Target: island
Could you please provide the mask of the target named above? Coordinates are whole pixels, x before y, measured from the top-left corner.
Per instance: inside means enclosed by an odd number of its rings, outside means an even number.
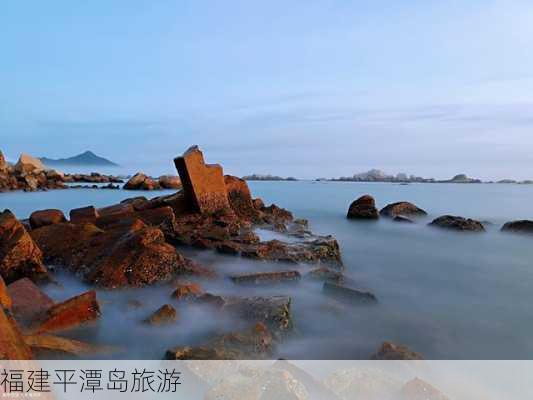
[[[45,157],[41,157],[40,160],[44,165],[49,167],[80,166],[100,166],[115,167],[119,165],[105,158],[98,156],[91,151],[86,151],[82,153],[68,158],[53,159]]]

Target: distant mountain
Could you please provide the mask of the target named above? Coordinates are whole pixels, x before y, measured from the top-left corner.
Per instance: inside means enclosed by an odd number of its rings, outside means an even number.
[[[79,165],[80,166],[117,166],[119,165],[107,159],[98,156],[91,151],[87,151],[80,154],[69,158],[53,159],[42,157],[39,159],[47,166],[54,167]]]

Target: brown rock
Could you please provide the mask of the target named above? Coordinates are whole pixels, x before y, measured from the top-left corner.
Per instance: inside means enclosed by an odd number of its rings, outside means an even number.
[[[419,354],[415,352],[410,350],[407,346],[401,345],[397,345],[393,343],[389,342],[384,342],[381,346],[376,353],[371,356],[371,359],[376,360],[423,360],[423,357]]]
[[[86,207],[74,209],[70,211],[70,221],[75,224],[84,223],[94,223],[99,216],[98,212],[94,206],[88,206]]]
[[[159,181],[158,183],[153,179],[140,172],[138,172],[124,185],[123,190],[153,190],[160,189]]]
[[[8,168],[8,165],[2,152],[1,150],[0,152],[0,173],[4,173],[7,172]]]
[[[147,198],[143,196],[136,196],[138,197],[129,198],[122,201],[121,200],[121,204],[131,204],[133,207],[135,211],[138,211],[147,208],[145,207],[148,202]]]
[[[184,283],[180,283],[172,294],[172,297],[178,300],[185,300],[198,297],[204,293],[202,289],[199,284],[186,282]]]
[[[256,199],[253,199],[253,205],[255,209],[260,211],[265,208],[265,205],[262,199],[258,198],[254,198]]]
[[[33,357],[31,350],[26,344],[16,323],[13,318],[7,315],[2,307],[0,307],[0,360],[25,360],[32,359]]]
[[[428,383],[418,378],[415,378],[404,385],[401,392],[401,398],[404,400],[448,400],[449,398],[437,389]]]
[[[161,188],[168,189],[179,189],[182,187],[180,178],[177,176],[165,175],[158,177],[158,181]]]
[[[174,323],[177,319],[177,313],[175,309],[170,305],[166,304],[161,307],[157,310],[150,316],[144,322],[151,325],[160,325]]]
[[[47,311],[44,320],[35,331],[36,334],[47,332],[59,331],[76,327],[93,320],[97,319],[100,315],[100,308],[96,298],[96,291],[90,291],[55,305]]]
[[[30,216],[30,223],[32,230],[43,226],[55,224],[67,221],[62,211],[57,209],[48,209],[46,210],[41,210],[33,212]]]
[[[207,214],[212,214],[222,210],[230,209],[222,168],[219,164],[205,164],[202,152],[196,146],[192,146],[183,155],[174,159],[175,165],[178,171],[183,187],[184,193],[189,203],[193,206],[196,211]]]
[[[45,168],[40,160],[24,153],[20,155],[19,159],[14,168],[16,172],[21,173],[34,173],[38,171],[43,171]]]
[[[42,261],[42,253],[24,227],[9,210],[6,210],[0,214],[0,274],[8,284],[16,280],[24,277],[28,277],[34,280],[48,279],[48,272]]]
[[[323,292],[337,299],[345,301],[356,304],[373,304],[377,303],[377,299],[375,295],[369,292],[351,288],[344,286],[331,282],[326,281],[323,286]]]
[[[375,206],[375,201],[373,197],[369,195],[365,195],[352,202],[350,206],[347,214],[347,218],[352,219],[378,219],[379,217],[378,211]]]
[[[401,201],[403,202],[398,202],[390,204],[385,207],[380,211],[380,215],[391,218],[398,216],[410,217],[415,216],[423,216],[427,215],[427,212],[419,208],[415,205],[409,202]]]
[[[456,216],[445,215],[437,218],[428,225],[432,226],[452,230],[467,232],[484,232],[485,228],[481,222],[471,219],[466,219],[462,217]]]
[[[259,214],[254,205],[250,191],[246,181],[237,177],[229,175],[225,175],[224,178],[230,205],[234,212],[241,218],[242,218],[254,221],[258,221],[259,217]]]
[[[97,214],[98,218],[110,216],[118,216],[135,212],[133,204],[127,203],[120,203],[117,204],[97,209]]]
[[[45,314],[54,304],[53,300],[48,296],[31,281],[27,278],[23,278],[11,283],[8,287],[8,292],[12,300],[13,307],[12,308],[13,314],[16,320],[23,325],[28,326],[37,318]]]
[[[84,356],[100,354],[108,354],[114,350],[108,347],[97,346],[81,341],[50,335],[42,334],[44,335],[24,335],[24,340],[27,345],[30,346],[33,352],[38,354],[39,358],[43,358],[44,353],[47,357],[51,354],[59,357],[70,356]]]
[[[256,285],[277,283],[284,282],[292,282],[300,280],[301,276],[298,271],[280,271],[276,272],[267,272],[248,274],[241,275],[235,276],[231,276],[230,279],[236,284],[245,284]]]
[[[513,221],[505,223],[501,229],[502,232],[507,232],[523,234],[529,235],[533,235],[533,221],[529,220],[516,220],[518,221]]]
[[[0,275],[0,307],[2,307],[7,310],[11,310],[12,306],[12,300],[9,294],[5,283],[2,277]]]

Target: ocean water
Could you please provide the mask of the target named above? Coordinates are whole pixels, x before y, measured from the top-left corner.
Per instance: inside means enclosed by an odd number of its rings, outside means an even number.
[[[373,306],[351,306],[337,302],[323,295],[319,283],[303,280],[297,284],[255,288],[236,286],[227,280],[201,282],[208,291],[218,294],[249,295],[291,295],[295,332],[277,350],[275,357],[298,359],[366,359],[385,339],[403,344],[431,359],[533,359],[533,343],[530,338],[533,327],[533,238],[502,233],[498,230],[505,221],[533,218],[533,186],[494,184],[467,185],[453,184],[412,184],[408,185],[301,181],[297,182],[249,182],[253,195],[291,210],[298,217],[307,218],[314,233],[333,234],[339,241],[347,275],[353,286],[373,292],[380,302]],[[237,329],[242,322],[211,314],[208,309],[171,303],[171,285],[152,288],[97,292],[104,312],[96,326],[70,334],[97,343],[116,346],[121,351],[108,357],[135,358],[161,358],[167,348],[177,345],[200,343],[216,331]],[[86,205],[105,206],[136,195],[156,196],[167,192],[142,193],[119,190],[93,190],[78,189],[31,193],[16,192],[0,194],[0,209],[10,208],[19,218],[26,218],[34,209],[59,208],[65,211]],[[380,208],[393,201],[410,200],[430,214],[415,224],[400,224],[384,219],[377,222],[348,221],[345,217],[350,202],[364,193],[373,195]],[[187,255],[225,275],[235,272],[294,269],[284,264],[252,261],[205,251],[179,249]],[[427,223],[442,214],[460,215],[486,221],[487,233],[478,234],[449,232],[428,227]],[[174,304],[179,311],[178,323],[167,327],[153,327],[142,324],[141,320],[164,303]],[[65,299],[86,289],[75,277],[58,273],[59,286],[49,286],[44,289],[57,300]],[[130,300],[140,301],[141,308],[131,307]],[[303,273],[310,267],[299,266]],[[260,232],[267,238],[270,232]]]

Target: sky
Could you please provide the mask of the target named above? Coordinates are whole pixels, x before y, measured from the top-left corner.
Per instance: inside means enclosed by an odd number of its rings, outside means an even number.
[[[533,2],[529,0],[465,0],[281,1],[181,1],[93,0],[89,2],[3,0],[0,9],[0,149],[13,161],[21,153],[60,158],[91,150],[132,170],[154,173],[173,171],[172,159],[194,143],[200,146],[208,162],[220,162],[229,174],[266,173],[304,178],[346,176],[372,168],[446,179],[460,172],[483,179],[533,179]]]

